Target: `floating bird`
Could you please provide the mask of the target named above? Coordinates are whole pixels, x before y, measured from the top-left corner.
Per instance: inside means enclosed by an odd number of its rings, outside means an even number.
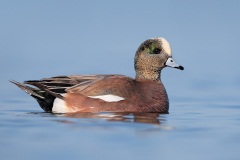
[[[169,107],[169,100],[164,86],[161,81],[161,70],[167,66],[182,70],[185,69],[173,60],[170,45],[167,40],[161,37],[145,40],[139,47],[136,52],[134,60],[134,65],[136,74],[135,79],[122,75],[84,75],[62,76],[58,76],[50,78],[46,78],[39,80],[33,80],[25,81],[24,84],[12,80],[11,82],[13,83],[37,100],[42,109],[47,112],[60,113],[83,112],[140,112],[168,113]]]

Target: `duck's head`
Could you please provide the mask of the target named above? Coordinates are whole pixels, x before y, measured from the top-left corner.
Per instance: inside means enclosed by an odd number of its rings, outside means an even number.
[[[141,44],[136,52],[135,58],[135,62],[136,78],[142,78],[152,80],[159,80],[160,78],[160,73],[163,68],[168,66],[182,70],[185,69],[180,65],[179,65],[173,60],[170,45],[167,40],[161,37],[157,37],[159,38],[155,38],[149,39],[145,41]]]

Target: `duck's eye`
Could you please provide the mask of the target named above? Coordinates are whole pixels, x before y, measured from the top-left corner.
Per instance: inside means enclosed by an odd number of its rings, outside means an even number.
[[[160,54],[161,50],[159,48],[155,48],[153,51],[153,54]]]

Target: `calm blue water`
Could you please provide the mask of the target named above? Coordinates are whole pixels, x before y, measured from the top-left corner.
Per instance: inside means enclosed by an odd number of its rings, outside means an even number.
[[[231,159],[239,159],[240,133],[240,106],[238,102],[222,103],[224,102],[211,102],[197,101],[173,102],[169,114],[158,115],[154,114],[142,114],[134,115],[130,114],[122,115],[114,113],[86,114],[78,114],[68,115],[60,114],[56,115],[42,112],[36,103],[27,101],[23,98],[18,100],[1,103],[0,118],[0,138],[1,145],[0,150],[2,159],[96,159],[170,159],[216,159],[220,160]],[[26,99],[31,98],[26,95]]]
[[[146,1],[130,2],[125,0],[119,1],[66,1],[62,0],[20,1],[2,1],[0,3],[0,109],[0,159],[8,160],[15,159],[27,160],[38,159],[83,159],[92,160],[99,159],[120,160],[124,159],[155,160],[163,159],[172,160],[180,159],[185,160],[240,160],[240,86],[239,48],[240,26],[240,1],[175,1]],[[184,71],[168,68],[163,70],[162,79],[167,91],[170,101],[170,114],[158,115],[153,114],[133,115],[121,115],[113,113],[58,115],[44,113],[33,99],[8,81],[12,79],[19,81],[39,79],[52,76],[82,74],[122,74],[134,77],[133,60],[136,49],[144,40],[158,36],[165,37],[171,44],[174,58],[179,64],[185,67]]]

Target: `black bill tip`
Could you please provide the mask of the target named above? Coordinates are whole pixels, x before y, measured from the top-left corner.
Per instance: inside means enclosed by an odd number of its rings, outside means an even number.
[[[177,66],[179,67],[174,67],[181,70],[184,70],[184,67],[182,66]]]

